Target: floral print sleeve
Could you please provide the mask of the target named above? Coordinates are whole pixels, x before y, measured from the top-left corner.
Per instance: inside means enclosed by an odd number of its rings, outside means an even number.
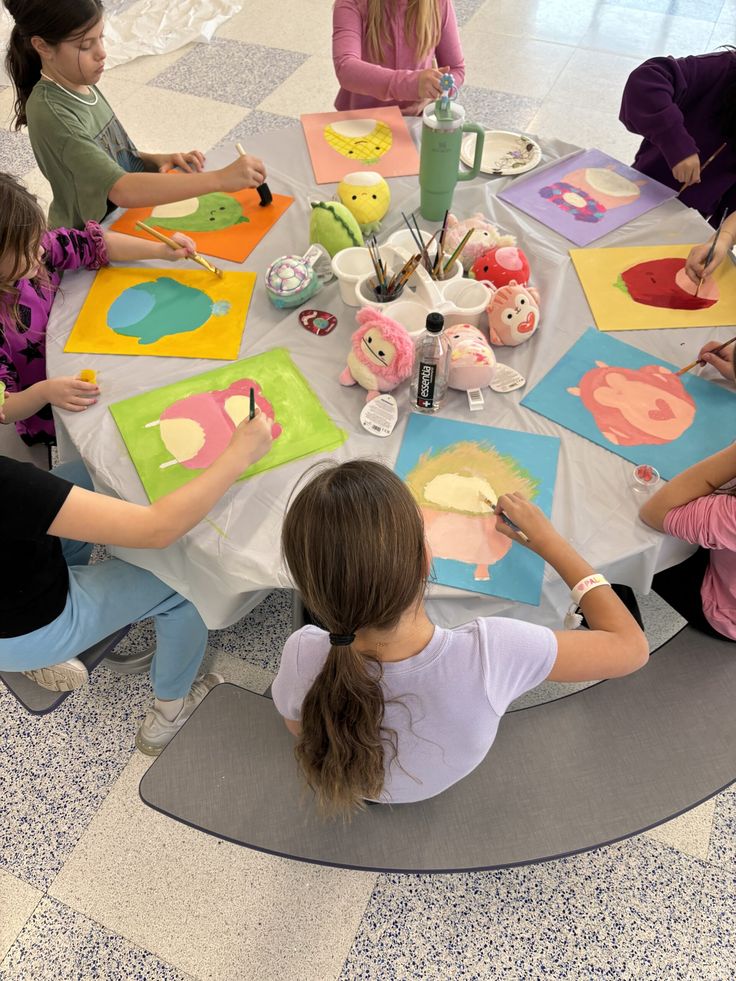
[[[73,270],[81,268],[96,270],[109,263],[107,251],[101,226],[97,222],[89,221],[82,230],[60,228],[47,231],[42,238],[42,244],[45,251],[45,263],[49,271],[60,272],[64,270]]]

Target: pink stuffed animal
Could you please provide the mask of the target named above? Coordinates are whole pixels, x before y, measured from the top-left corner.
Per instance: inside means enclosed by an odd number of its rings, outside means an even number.
[[[510,235],[502,235],[497,227],[489,222],[481,213],[476,213],[469,218],[461,221],[453,215],[449,213],[447,223],[444,250],[447,257],[451,255],[469,230],[473,229],[473,233],[464,248],[460,258],[466,274],[477,258],[494,246],[512,246],[516,244],[516,239]]]
[[[378,310],[368,307],[358,311],[355,318],[361,326],[352,334],[352,349],[347,358],[347,365],[339,377],[340,384],[348,386],[358,383],[368,391],[366,402],[381,393],[391,391],[412,374],[414,360],[414,343],[404,327]]]
[[[485,281],[498,288],[508,284],[513,280],[518,284],[525,285],[530,281],[530,268],[528,260],[522,249],[515,247],[495,247],[486,252],[474,262],[469,276],[480,281]]]
[[[465,391],[488,386],[492,380],[496,364],[496,357],[487,340],[479,329],[467,323],[448,328],[445,332],[450,349],[450,363],[448,385],[452,388]]]
[[[540,315],[538,290],[533,287],[519,285],[514,279],[509,284],[493,291],[487,310],[490,338],[492,343],[500,345],[516,346],[529,339],[538,327]]]

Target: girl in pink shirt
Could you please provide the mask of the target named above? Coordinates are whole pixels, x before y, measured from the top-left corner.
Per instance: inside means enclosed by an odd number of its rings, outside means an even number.
[[[729,447],[691,467],[673,479],[647,501],[640,511],[640,518],[652,527],[699,546],[698,551],[684,562],[654,576],[652,588],[694,627],[709,634],[736,641],[736,483],[736,442]],[[710,341],[701,351],[701,360],[712,365],[726,377],[735,377],[733,345],[716,356],[710,353],[717,345]]]
[[[427,104],[440,96],[439,79],[444,72],[451,72],[458,87],[463,83],[465,74],[464,60],[452,0],[336,0],[333,11],[333,61],[340,88],[334,104],[337,111],[397,104],[404,115],[419,115]]]

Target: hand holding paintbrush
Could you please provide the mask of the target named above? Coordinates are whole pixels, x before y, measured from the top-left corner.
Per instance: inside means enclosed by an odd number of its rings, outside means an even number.
[[[719,346],[710,341],[702,348],[698,358],[675,373],[677,376],[681,376],[701,364],[710,363],[727,379],[734,380],[734,353],[732,345],[736,342],[735,336]]]
[[[137,221],[135,226],[137,230],[145,232],[158,240],[173,250],[180,250],[182,247],[181,243],[165,235],[156,229],[141,221]],[[220,278],[223,278],[223,272],[220,268],[215,266],[194,250],[189,257],[209,271]]]
[[[685,272],[690,279],[697,284],[695,295],[697,297],[705,280],[720,264],[733,243],[733,221],[726,221],[729,209],[725,209],[710,245],[704,244],[693,248],[687,258],[685,268]]]

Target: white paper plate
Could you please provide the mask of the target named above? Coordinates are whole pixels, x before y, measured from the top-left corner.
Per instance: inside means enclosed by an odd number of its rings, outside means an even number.
[[[485,131],[484,145],[480,170],[484,173],[496,176],[510,176],[524,173],[531,170],[541,162],[541,149],[535,141],[523,134],[504,131]],[[467,167],[472,168],[475,148],[476,134],[468,133],[462,140],[461,159]]]

